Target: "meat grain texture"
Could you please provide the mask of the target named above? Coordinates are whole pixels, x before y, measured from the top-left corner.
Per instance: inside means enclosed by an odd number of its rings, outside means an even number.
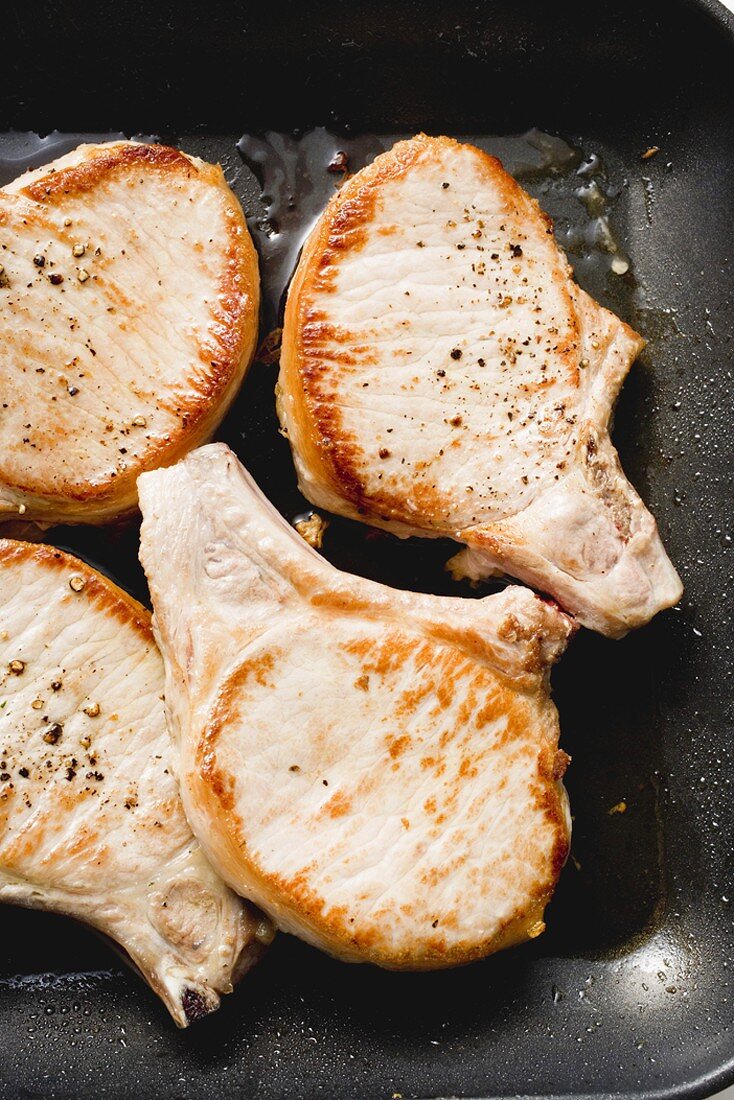
[[[221,998],[258,958],[271,926],[224,885],[209,864],[186,821],[173,772],[162,699],[163,666],[153,638],[148,612],[88,566],[53,548],[0,539],[0,901],[67,914],[89,924],[116,941],[163,1000],[177,1024],[184,1026],[217,1007]]]
[[[289,293],[284,326],[278,405],[281,422],[290,441],[302,491],[313,504],[403,535],[450,536],[467,546],[454,561],[456,571],[477,579],[504,572],[551,594],[584,625],[617,637],[679,600],[682,585],[662,546],[654,519],[623,474],[607,428],[620,385],[645,341],[573,283],[568,262],[554,240],[551,222],[494,158],[467,144],[421,135],[394,147],[344,184],[309,237]]]
[[[0,520],[22,517],[46,525],[59,522],[104,523],[132,512],[136,505],[135,481],[140,471],[172,462],[211,435],[235,395],[255,349],[259,299],[258,261],[241,210],[220,169],[172,148],[128,142],[81,146],[71,154],[18,178],[0,193]]]
[[[367,961],[397,969],[429,969],[467,962],[543,932],[543,913],[568,852],[570,821],[561,779],[568,759],[558,748],[558,718],[549,696],[548,672],[573,629],[569,618],[522,587],[476,601],[404,593],[338,571],[317,554],[272,508],[226,446],[214,444],[194,452],[174,467],[141,476],[141,558],[149,580],[159,641],[166,669],[166,699],[186,814],[213,864],[234,889],[257,904],[282,928],[346,961]]]

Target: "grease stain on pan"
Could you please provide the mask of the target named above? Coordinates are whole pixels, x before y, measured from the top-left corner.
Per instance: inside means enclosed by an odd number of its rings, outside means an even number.
[[[349,136],[335,134],[322,127],[301,133],[289,134],[269,131],[261,136],[245,135],[236,143],[240,156],[259,184],[260,194],[248,211],[250,226],[262,259],[265,324],[272,328],[282,315],[285,293],[305,239],[345,175],[356,172],[407,134]],[[581,275],[618,276],[629,273],[630,261],[618,241],[613,224],[613,207],[627,184],[627,179],[611,181],[603,157],[595,151],[587,151],[559,136],[532,129],[523,134],[504,136],[458,136],[460,140],[469,141],[500,159],[506,169],[537,197],[555,220],[557,237]]]

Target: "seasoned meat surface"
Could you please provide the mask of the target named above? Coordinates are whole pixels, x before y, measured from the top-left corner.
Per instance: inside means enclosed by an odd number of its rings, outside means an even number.
[[[130,512],[136,505],[135,481],[140,471],[172,462],[212,434],[237,390],[255,347],[259,296],[258,262],[239,204],[225,182],[221,169],[171,148],[127,142],[80,146],[74,153],[20,177],[0,193],[0,520],[23,517],[46,525],[58,522],[102,523]]]
[[[570,821],[561,780],[568,758],[558,750],[558,718],[549,696],[548,671],[573,629],[568,617],[527,590],[515,587],[478,601],[399,592],[340,572],[327,563],[276,513],[226,446],[216,443],[193,453],[174,467],[145,474],[138,483],[143,517],[141,556],[150,583],[157,632],[166,667],[166,694],[186,815],[214,865],[230,885],[269,914],[276,925],[347,961],[367,961],[398,969],[429,969],[469,961],[542,932],[544,911],[568,851]]]
[[[67,914],[96,927],[118,943],[161,998],[180,1027],[217,1008],[220,998],[261,954],[259,939],[268,939],[268,923],[224,885],[210,865],[186,822],[173,771],[163,703],[164,668],[152,634],[149,613],[106,579],[81,562],[52,547],[0,539],[0,901]]]
[[[450,536],[467,547],[454,563],[457,570],[476,578],[504,572],[551,594],[584,625],[616,637],[679,600],[682,585],[662,546],[653,518],[623,474],[607,430],[616,393],[644,341],[576,285],[545,214],[493,158],[468,144],[420,135],[395,147],[343,184],[309,237],[289,293],[283,338],[278,405],[281,422],[290,441],[302,491],[316,505],[405,535]]]

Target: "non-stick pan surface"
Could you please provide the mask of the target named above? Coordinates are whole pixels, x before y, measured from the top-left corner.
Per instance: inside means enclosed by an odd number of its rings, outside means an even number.
[[[647,335],[650,344],[631,374],[618,407],[615,437],[626,469],[652,509],[687,588],[682,605],[620,643],[581,632],[553,676],[565,747],[574,757],[567,781],[575,817],[573,852],[548,915],[548,933],[532,944],[456,972],[404,976],[337,964],[285,935],[216,1015],[179,1033],[152,994],[85,930],[47,914],[0,911],[0,1096],[91,1098],[343,1097],[704,1096],[734,1079],[732,874],[734,685],[732,671],[734,388],[734,218],[734,22],[714,0],[591,4],[408,0],[268,4],[59,0],[5,7],[0,130],[33,131],[0,138],[1,181],[70,147],[83,134],[148,134],[221,161],[249,216],[267,280],[262,336],[277,324],[280,294],[304,230],[336,183],[324,169],[334,150],[345,149],[356,169],[397,134],[426,130],[472,137],[499,154],[552,214],[581,284]],[[274,364],[257,363],[221,432],[288,518],[305,509],[273,411]],[[329,528],[324,552],[337,564],[401,587],[478,594],[453,585],[442,567],[451,550],[445,543],[400,542],[339,520]],[[48,537],[99,564],[144,598],[135,525],[120,531],[54,530]],[[625,276],[610,270],[614,250],[631,261]]]

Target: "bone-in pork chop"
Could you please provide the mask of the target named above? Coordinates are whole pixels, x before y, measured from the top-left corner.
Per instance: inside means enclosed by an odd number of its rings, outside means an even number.
[[[135,481],[141,470],[169,463],[211,436],[232,400],[252,356],[256,339],[259,285],[256,255],[238,202],[226,184],[221,169],[168,147],[119,142],[83,146],[53,163],[22,176],[0,191],[0,520],[23,517],[46,525],[57,522],[104,523],[136,507]]]
[[[607,429],[616,394],[643,341],[623,322],[596,303],[572,281],[570,267],[554,240],[550,220],[492,157],[469,145],[422,135],[398,145],[346,182],[327,207],[306,245],[288,296],[279,381],[279,414],[292,448],[302,491],[314,504],[404,535],[449,536],[467,545],[460,564],[474,578],[505,572],[551,594],[585,625],[617,637],[678,600],[682,587],[661,543],[654,520],[622,472]]]
[[[216,443],[191,454],[174,467],[145,474],[138,482],[143,519],[141,556],[151,586],[155,622],[166,668],[166,697],[186,815],[214,865],[233,888],[262,907],[278,926],[347,961],[372,961],[390,968],[436,968],[466,962],[542,932],[543,914],[568,850],[570,824],[561,780],[568,758],[558,750],[558,719],[548,691],[548,671],[573,630],[569,618],[525,589],[515,587],[478,601],[404,593],[338,571],[313,551],[271,507],[227,447]]]
[[[269,933],[268,923],[231,892],[213,870],[187,825],[170,762],[171,751],[162,702],[163,666],[152,635],[149,613],[107,580],[77,560],[53,548],[0,539],[0,901],[69,914],[116,940],[164,1002],[181,1027],[218,1007],[220,997],[256,960]]]

